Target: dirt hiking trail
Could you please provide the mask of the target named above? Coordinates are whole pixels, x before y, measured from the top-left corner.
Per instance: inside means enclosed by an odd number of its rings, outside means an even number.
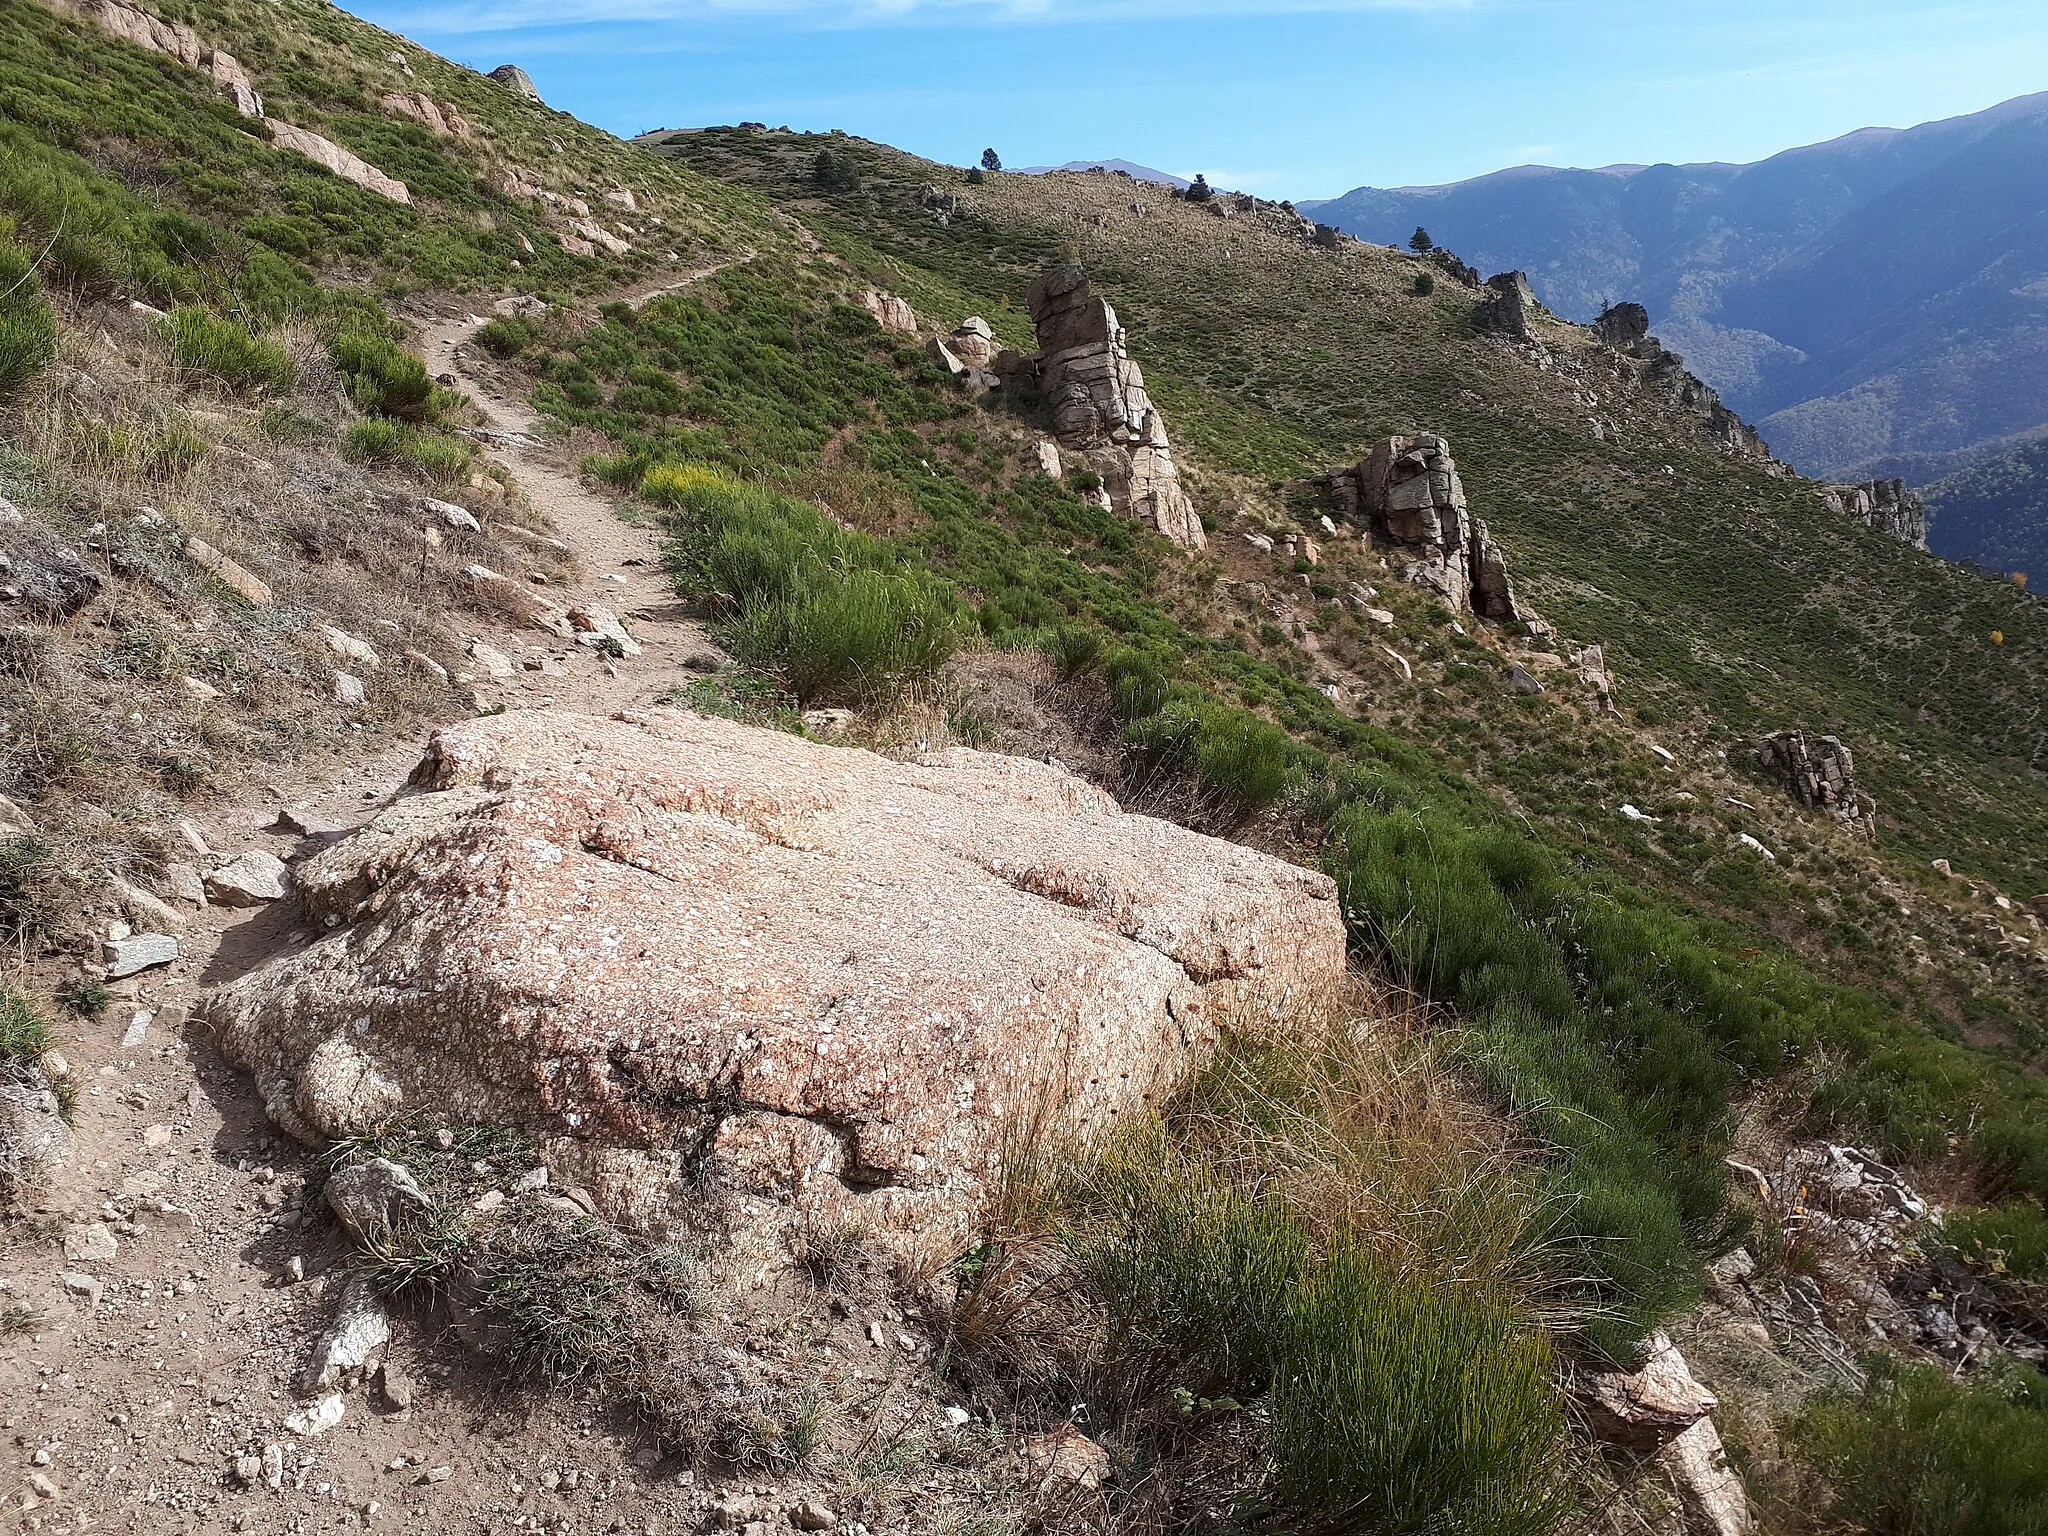
[[[115,998],[97,1018],[59,1023],[60,1046],[78,1093],[75,1154],[40,1207],[0,1250],[0,1531],[264,1532],[387,1531],[668,1532],[701,1528],[703,1493],[630,1423],[602,1421],[575,1393],[514,1391],[489,1361],[433,1337],[442,1315],[395,1308],[389,1360],[404,1403],[354,1391],[341,1424],[316,1434],[290,1420],[300,1406],[293,1389],[335,1307],[347,1241],[305,1196],[313,1158],[271,1126],[245,1075],[227,1063],[199,1024],[209,989],[309,937],[289,897],[258,906],[181,909],[178,961],[111,984]],[[476,514],[560,540],[578,560],[574,574],[541,587],[524,572],[501,573],[559,612],[590,604],[620,618],[639,652],[614,657],[536,624],[465,635],[472,668],[453,677],[479,710],[549,708],[602,713],[654,703],[676,685],[720,668],[724,658],[663,580],[656,530],[589,490],[473,336],[481,317],[457,312],[420,316],[429,371],[469,393],[486,422],[477,438],[513,474],[526,505]],[[397,797],[422,751],[424,734],[299,769],[280,764],[185,824],[216,857],[262,848],[288,861],[329,843]],[[713,267],[627,301],[687,286]]]

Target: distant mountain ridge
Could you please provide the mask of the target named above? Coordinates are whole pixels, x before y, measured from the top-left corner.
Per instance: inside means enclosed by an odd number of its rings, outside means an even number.
[[[1126,173],[1134,179],[1184,190],[1192,184],[1188,179],[1120,158],[1093,160],[1073,160],[1057,166],[1034,166],[1017,168],[1018,174],[1039,175],[1060,172],[1083,172],[1096,169]]]
[[[1447,186],[1355,190],[1336,199],[1299,205],[1309,215],[1367,240],[1403,243],[1418,225],[1483,270],[1522,268],[1553,311],[1586,320],[1613,299],[1642,301],[1659,336],[1762,430],[1777,454],[1808,473],[1853,480],[1880,468],[1922,484],[2048,422],[2048,91],[1906,130],[1868,128],[1751,164],[1619,165],[1592,170],[1523,166]]]

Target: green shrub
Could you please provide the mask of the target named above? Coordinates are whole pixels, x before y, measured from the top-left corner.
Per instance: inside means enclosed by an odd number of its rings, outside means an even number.
[[[1434,276],[1426,272],[1416,273],[1413,279],[1411,289],[1415,295],[1425,297],[1433,295],[1436,286]]]
[[[405,351],[388,337],[354,329],[343,329],[328,341],[330,354],[343,375],[353,404],[366,414],[420,424],[433,419],[437,393],[421,359]]]
[[[1359,1233],[1320,1236],[1271,1188],[1235,1188],[1200,1152],[1185,1153],[1159,1134],[1130,1135],[1085,1181],[1064,1240],[1108,1310],[1104,1380],[1135,1399],[1171,1389],[1188,1412],[1193,1395],[1228,1408],[1262,1402],[1278,1497],[1319,1530],[1478,1536],[1543,1536],[1558,1528],[1568,1508],[1558,1475],[1566,1423],[1552,1380],[1549,1344],[1484,1282],[1398,1270]]]
[[[6,398],[49,362],[55,354],[56,334],[54,314],[29,254],[0,239],[0,399]]]
[[[1102,632],[1090,624],[1061,624],[1043,639],[1041,648],[1052,662],[1056,675],[1063,681],[1069,681],[1093,669],[1102,659],[1104,648]]]
[[[2037,1536],[2048,1527],[2048,1382],[2031,1370],[2020,1369],[1988,1387],[1952,1381],[1940,1366],[1872,1358],[1869,1382],[1860,1395],[1833,1394],[1809,1408],[1791,1437],[1832,1487],[1834,1517],[1873,1536]]]
[[[474,458],[474,448],[466,441],[401,421],[371,417],[352,422],[344,435],[343,446],[346,456],[361,460],[374,460],[411,468],[433,483],[445,485],[463,478]]]
[[[239,393],[286,393],[295,386],[298,372],[279,344],[251,334],[245,326],[198,306],[180,306],[164,322],[172,362],[183,376],[212,379]]]
[[[784,689],[802,702],[831,697],[871,703],[942,667],[958,643],[957,600],[949,587],[879,540],[840,528],[812,506],[736,481],[703,465],[669,464],[645,472],[642,493],[672,510],[668,559],[680,592],[709,603],[724,620],[723,635],[736,656],[753,667],[773,672]]]
[[[516,318],[500,317],[491,320],[477,330],[474,340],[485,350],[502,359],[510,359],[519,356],[535,339],[534,329],[529,323]]]

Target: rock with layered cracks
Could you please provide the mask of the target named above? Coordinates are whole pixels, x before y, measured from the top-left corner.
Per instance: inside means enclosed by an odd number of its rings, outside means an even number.
[[[228,1053],[253,1073],[274,1119],[293,1134],[318,1141],[406,1112],[518,1126],[542,1146],[558,1181],[591,1189],[614,1214],[642,1226],[662,1226],[708,1181],[790,1209],[847,1202],[897,1228],[957,1230],[1018,1138],[1086,1137],[1174,1091],[1226,1025],[1269,1030],[1310,1015],[1343,976],[1345,934],[1328,877],[1119,808],[1106,795],[1053,765],[954,748],[909,764],[670,709],[607,719],[532,711],[490,717],[441,730],[415,778],[422,791],[301,866],[299,895],[320,938],[221,988],[207,1011]]]
[[[1198,513],[1180,482],[1164,420],[1145,387],[1142,371],[1129,353],[1127,336],[1110,304],[1093,293],[1085,270],[1071,263],[1050,268],[1033,281],[1026,298],[1040,346],[1035,358],[1004,351],[992,360],[996,378],[1025,380],[1041,393],[1060,444],[1081,454],[1100,475],[1114,510],[1139,518],[1182,547],[1198,551],[1207,544]]]
[[[1834,515],[1853,518],[1870,527],[1919,549],[1927,548],[1927,515],[1923,498],[1900,479],[1875,479],[1855,485],[1824,485],[1819,492],[1823,502]]]
[[[1319,484],[1331,517],[1356,524],[1403,572],[1407,579],[1432,590],[1447,606],[1501,622],[1514,622],[1528,617],[1515,599],[1506,557],[1483,520],[1472,516],[1448,441],[1437,434],[1381,439],[1359,465],[1327,472]]]
[[[1852,752],[1840,739],[1831,735],[1816,736],[1801,730],[1774,734],[1760,742],[1756,754],[1759,769],[1781,782],[1802,807],[1827,814],[1863,836],[1875,836],[1876,816],[1874,799],[1858,785]]]

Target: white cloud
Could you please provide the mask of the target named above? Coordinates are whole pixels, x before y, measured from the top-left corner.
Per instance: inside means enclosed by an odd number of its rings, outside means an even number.
[[[420,5],[390,20],[402,29],[444,34],[488,32],[609,22],[781,20],[822,29],[941,24],[1062,24],[1401,11],[1469,11],[1484,0],[449,0]]]

